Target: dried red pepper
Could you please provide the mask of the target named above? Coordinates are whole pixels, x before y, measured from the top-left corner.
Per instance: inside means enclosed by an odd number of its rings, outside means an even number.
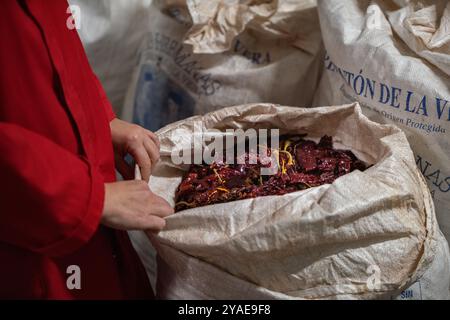
[[[243,164],[228,164],[216,162],[212,164],[192,165],[184,177],[176,192],[176,211],[213,204],[270,195],[280,195],[322,185],[331,183],[339,177],[355,170],[363,171],[368,167],[349,150],[337,150],[333,148],[332,138],[328,136],[322,137],[319,143],[304,139],[305,135],[291,135],[281,137],[279,150],[268,149],[268,156],[272,152],[278,152],[279,169],[275,175],[267,176],[260,175],[261,163],[251,164],[247,161]],[[244,155],[246,160],[257,155],[247,151]]]

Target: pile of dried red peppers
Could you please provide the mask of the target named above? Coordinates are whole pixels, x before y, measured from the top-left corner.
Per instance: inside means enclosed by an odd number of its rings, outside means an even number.
[[[249,160],[242,164],[228,164],[221,162],[215,162],[210,165],[192,165],[184,177],[176,192],[176,211],[213,204],[270,195],[281,195],[309,188],[331,183],[339,177],[356,170],[363,171],[368,167],[349,150],[337,150],[333,148],[332,138],[328,136],[323,136],[319,143],[304,139],[305,135],[290,135],[280,137],[280,148],[276,150],[268,148],[268,157],[272,151],[278,154],[278,172],[274,175],[260,175],[260,170],[263,166],[259,160],[254,164],[249,164]],[[247,151],[244,156],[248,160],[250,156],[258,156]]]

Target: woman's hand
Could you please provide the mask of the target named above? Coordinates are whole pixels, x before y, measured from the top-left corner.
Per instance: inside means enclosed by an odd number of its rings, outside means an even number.
[[[124,181],[105,184],[105,196],[103,213],[101,221],[103,225],[120,230],[143,230],[153,232],[160,232],[165,226],[165,222],[164,218],[172,214],[174,211],[164,199],[151,192],[146,182],[134,180],[135,181]]]
[[[142,177],[148,183],[152,169],[159,159],[159,149],[160,145],[157,136],[152,132],[137,125],[126,122],[116,118],[110,122],[110,125],[115,155],[116,168],[124,178],[128,180],[134,178],[134,167],[130,166],[124,159],[127,154],[131,155],[140,169]]]

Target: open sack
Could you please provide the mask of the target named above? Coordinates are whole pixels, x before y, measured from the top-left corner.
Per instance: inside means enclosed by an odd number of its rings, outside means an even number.
[[[291,298],[320,299],[363,298],[394,298],[403,290],[409,288],[416,298],[447,298],[449,293],[449,280],[450,274],[448,246],[437,225],[432,200],[423,178],[415,165],[414,157],[404,134],[396,127],[374,123],[362,115],[359,104],[345,106],[308,109],[275,106],[270,104],[257,104],[226,108],[203,116],[197,116],[169,125],[159,131],[162,157],[150,180],[152,190],[173,204],[176,189],[182,178],[184,167],[174,165],[169,155],[175,149],[184,149],[190,146],[189,135],[198,130],[241,128],[279,128],[281,133],[308,133],[309,139],[316,139],[326,134],[333,136],[335,148],[351,149],[358,158],[374,166],[363,172],[355,171],[338,179],[334,183],[280,196],[262,197],[190,209],[167,218],[167,228],[151,241],[159,254],[157,294],[160,298],[201,299],[224,299]],[[147,255],[142,245],[139,255]]]

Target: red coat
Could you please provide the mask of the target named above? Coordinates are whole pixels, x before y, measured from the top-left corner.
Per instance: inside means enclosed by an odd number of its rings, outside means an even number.
[[[104,196],[104,183],[115,181],[114,161],[109,124],[115,116],[100,84],[91,69],[76,30],[69,30],[66,25],[68,3],[64,0],[1,0],[0,5],[0,37],[1,41],[0,62],[0,298],[44,298],[71,299],[112,298],[152,298],[151,290],[144,270],[125,232],[114,231],[100,225]],[[80,266],[81,290],[69,290],[66,285],[67,268],[72,265]]]

